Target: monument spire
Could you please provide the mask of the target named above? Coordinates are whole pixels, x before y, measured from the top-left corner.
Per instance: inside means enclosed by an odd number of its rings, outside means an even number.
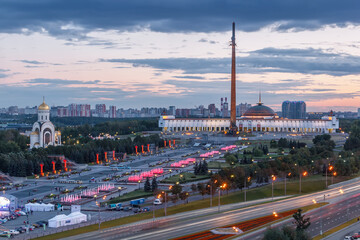
[[[236,46],[235,39],[235,22],[233,22],[232,27],[232,36],[231,40],[232,52],[232,57],[231,76],[231,105],[230,112],[231,110],[230,121],[230,131],[232,134],[236,134],[237,130],[236,119],[236,71],[235,67],[236,67],[235,47]]]

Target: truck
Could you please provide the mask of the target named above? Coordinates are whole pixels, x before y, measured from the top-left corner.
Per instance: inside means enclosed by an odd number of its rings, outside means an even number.
[[[143,204],[145,201],[145,199],[143,198],[139,198],[141,199],[135,199],[130,201],[130,204],[131,206]]]
[[[120,210],[122,206],[122,204],[121,203],[117,203],[115,204],[109,204],[108,208],[110,209],[108,210]]]

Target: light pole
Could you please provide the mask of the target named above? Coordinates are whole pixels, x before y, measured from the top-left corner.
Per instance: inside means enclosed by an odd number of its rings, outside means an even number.
[[[119,193],[119,198],[121,194],[121,187],[118,187]]]
[[[320,235],[322,235],[323,231],[323,227],[322,218],[320,215]],[[323,200],[325,204],[325,193],[324,195],[324,199]]]
[[[164,193],[164,198],[165,206],[164,211],[166,217],[167,214],[167,195],[166,191],[162,192]]]
[[[246,202],[246,184],[248,180],[250,182],[251,177],[249,176],[247,179],[245,176],[244,183],[244,189],[245,187],[244,196],[244,202]]]
[[[300,173],[300,177],[299,188],[299,192],[301,195],[301,182],[302,174],[304,177],[307,176],[308,173],[306,171],[302,173]]]
[[[287,191],[286,186],[287,176],[291,177],[289,176],[291,176],[291,172],[289,172],[289,173],[285,175],[285,197],[286,195],[286,189]]]
[[[218,212],[220,212],[220,194],[222,187],[224,190],[227,184],[225,183],[218,188],[219,189],[218,194]]]
[[[273,191],[274,182],[276,179],[276,178],[273,174],[272,177],[272,202],[274,200],[274,196]]]
[[[212,185],[208,185],[208,186],[210,189],[210,207],[212,207]]]
[[[332,183],[333,185],[333,180],[334,176],[338,175],[337,174],[337,172],[333,172],[332,177]]]

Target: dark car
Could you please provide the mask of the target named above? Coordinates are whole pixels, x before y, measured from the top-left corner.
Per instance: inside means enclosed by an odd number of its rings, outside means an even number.
[[[41,226],[43,226],[44,223],[47,227],[48,223],[48,221],[40,220],[42,221],[35,222]]]
[[[123,211],[130,211],[131,209],[131,207],[125,207],[124,206]]]
[[[15,231],[21,232],[19,233],[23,233],[26,232],[26,228],[24,227],[19,227],[15,229],[17,230]]]
[[[134,208],[133,207],[133,211],[134,213],[138,213],[142,212],[142,209],[138,207]]]
[[[149,207],[146,207],[142,208],[142,211],[145,212],[149,212],[150,210],[150,208]]]

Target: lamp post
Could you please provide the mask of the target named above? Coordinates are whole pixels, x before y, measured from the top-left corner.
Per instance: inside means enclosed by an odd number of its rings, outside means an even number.
[[[304,177],[307,176],[307,172],[306,171],[302,173],[300,173],[300,177],[299,188],[299,192],[301,195],[301,182],[302,174]]]
[[[286,195],[286,189],[287,191],[286,186],[287,176],[291,177],[289,176],[291,176],[291,172],[290,172],[286,175],[285,176],[285,197]]]
[[[139,189],[140,191],[140,186],[141,182],[142,181],[138,180],[139,185]]]
[[[222,188],[225,189],[227,185],[225,182],[224,184],[219,187],[218,196],[218,212],[220,212],[220,200],[221,190]]]
[[[276,179],[276,178],[273,174],[272,177],[272,202],[274,200],[274,196],[273,191],[274,182]]]
[[[337,174],[337,172],[333,172],[332,177],[332,183],[333,185],[333,180],[334,176],[338,175]]]
[[[165,217],[167,214],[167,195],[166,191],[163,191],[164,195],[165,208],[164,209]],[[169,188],[170,190],[170,187]]]
[[[320,216],[320,235],[322,235],[323,231],[323,226],[322,217],[321,217],[323,214]],[[325,204],[325,193],[324,195],[323,201]]]
[[[212,207],[212,185],[208,185],[208,186],[210,189],[210,207]]]
[[[247,179],[245,176],[244,183],[244,189],[245,187],[244,196],[244,202],[246,202],[246,186],[247,180],[249,182],[251,178],[250,175]]]
[[[121,191],[121,187],[118,187],[119,193],[119,198],[121,194],[120,195]]]

